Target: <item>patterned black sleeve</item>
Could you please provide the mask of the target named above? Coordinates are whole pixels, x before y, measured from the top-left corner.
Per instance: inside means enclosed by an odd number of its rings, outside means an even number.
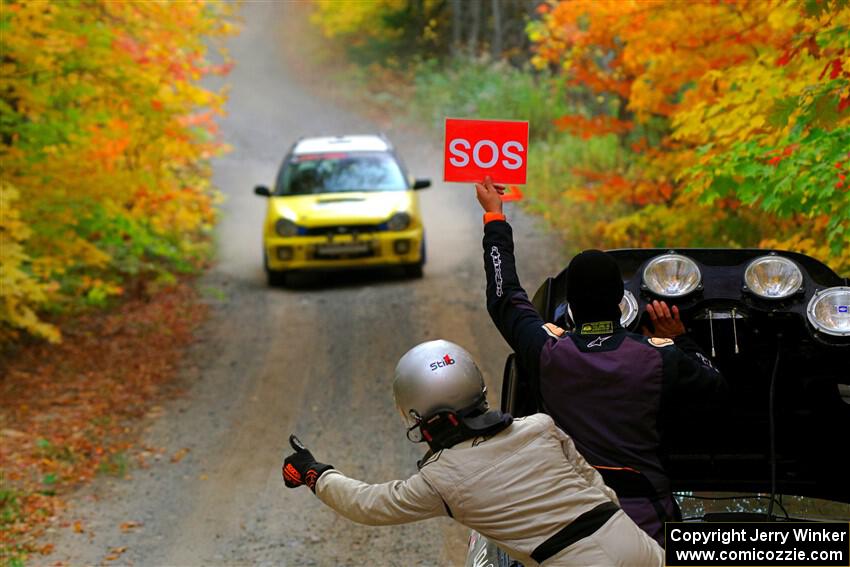
[[[663,388],[667,390],[666,394],[679,395],[703,396],[707,399],[722,397],[727,392],[727,383],[721,374],[714,366],[710,359],[692,339],[686,335],[680,335],[674,339],[674,345],[669,348],[664,349],[665,378]]]
[[[504,221],[491,221],[485,225],[483,242],[486,279],[487,308],[491,318],[505,339],[518,355],[525,369],[536,374],[538,369],[541,350],[544,344],[554,338],[544,326],[545,322],[533,306],[521,285],[516,270],[512,232],[510,225]]]

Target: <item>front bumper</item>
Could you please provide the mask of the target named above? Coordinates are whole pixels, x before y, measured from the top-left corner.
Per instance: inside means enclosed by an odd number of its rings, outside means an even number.
[[[291,237],[267,236],[264,243],[268,268],[275,271],[329,269],[414,264],[422,260],[423,231],[420,227],[406,231],[384,231],[354,235],[348,234],[330,236],[295,236]]]

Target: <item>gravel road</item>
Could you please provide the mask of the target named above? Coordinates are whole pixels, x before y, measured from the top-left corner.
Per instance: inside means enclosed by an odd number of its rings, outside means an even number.
[[[441,337],[464,345],[480,362],[496,404],[507,347],[488,319],[484,306],[480,211],[470,187],[442,185],[439,141],[426,139],[410,129],[390,126],[388,133],[416,177],[432,177],[436,186],[420,193],[425,220],[429,258],[424,279],[410,281],[391,271],[330,275],[303,279],[295,289],[268,289],[261,266],[261,227],[266,201],[251,194],[254,184],[271,184],[281,157],[295,138],[302,135],[375,132],[378,126],[305,86],[287,66],[280,50],[286,40],[287,4],[250,2],[243,4],[244,29],[229,45],[237,64],[230,78],[232,92],[222,130],[233,151],[215,162],[215,182],[226,196],[218,231],[219,261],[199,285],[213,308],[211,317],[200,331],[179,378],[187,393],[152,411],[143,440],[146,445],[166,449],[161,458],[152,457],[148,468],[131,470],[132,480],[102,479],[72,498],[71,520],[81,520],[86,531],[59,530],[54,554],[38,561],[77,564],[190,565],[458,565],[463,563],[467,531],[446,519],[405,526],[376,528],[356,525],[336,516],[305,489],[285,490],[279,474],[289,432],[296,432],[318,458],[349,474],[375,483],[411,475],[423,448],[408,442],[392,401],[391,382],[394,364],[405,351],[421,341]],[[558,245],[521,212],[509,210],[517,235],[520,276],[531,289],[559,265]],[[176,463],[169,456],[185,453]]]

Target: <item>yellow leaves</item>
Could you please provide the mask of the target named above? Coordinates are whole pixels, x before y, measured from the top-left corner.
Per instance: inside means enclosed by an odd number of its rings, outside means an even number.
[[[793,251],[803,253],[825,262],[829,262],[830,267],[840,273],[846,272],[850,267],[850,249],[844,249],[837,255],[830,249],[825,236],[825,221],[821,219],[814,219],[814,222],[807,222],[804,231],[798,226],[789,226],[785,228],[789,236],[774,238],[765,238],[758,243],[758,247]]]
[[[15,204],[19,197],[19,191],[4,180],[0,185],[0,324],[13,328],[18,328],[56,343],[60,337],[58,330],[51,325],[39,321],[34,309],[46,302],[45,285],[34,278],[26,269],[30,259],[23,246],[32,232],[20,220],[20,214]],[[0,327],[0,338],[2,338],[2,327]]]
[[[793,30],[797,26],[800,21],[801,17],[799,6],[795,3],[778,3],[772,7],[767,16],[767,22],[772,29],[777,32],[785,32]]]
[[[386,12],[399,10],[404,7],[404,0],[371,0],[367,2],[351,2],[341,3],[337,0],[315,0],[315,11],[311,16],[311,22],[320,27],[326,37],[331,38],[339,36],[354,36],[366,34],[376,37],[382,35],[393,36],[398,34],[386,26],[372,25]]]

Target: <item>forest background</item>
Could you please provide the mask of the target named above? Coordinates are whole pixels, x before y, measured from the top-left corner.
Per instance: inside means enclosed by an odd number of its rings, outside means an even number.
[[[530,120],[529,178],[524,201],[561,233],[570,249],[628,247],[762,247],[794,250],[814,256],[844,275],[850,274],[850,195],[847,176],[850,168],[850,4],[845,0],[708,0],[699,2],[618,0],[384,0],[353,4],[341,11],[333,0],[314,0],[313,23],[322,30],[332,57],[352,62],[346,72],[384,111],[410,114],[440,133],[445,116]]]

